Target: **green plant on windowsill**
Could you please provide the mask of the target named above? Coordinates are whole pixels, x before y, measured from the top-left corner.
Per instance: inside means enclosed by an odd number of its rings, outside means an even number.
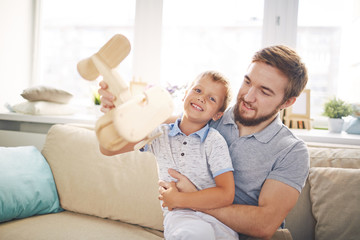
[[[324,106],[324,111],[323,115],[328,117],[331,118],[340,118],[348,116],[352,114],[353,113],[353,109],[351,105],[338,98],[335,98],[335,97],[326,102]]]
[[[100,105],[101,104],[100,95],[97,91],[95,92],[94,90],[93,94],[93,98],[95,106],[96,105]]]
[[[350,104],[346,103],[342,100],[334,97],[324,104],[324,111],[323,115],[329,117],[328,123],[329,129],[330,132],[335,133],[341,133],[344,124],[344,120],[341,118],[348,116],[352,114],[353,110],[352,106]]]

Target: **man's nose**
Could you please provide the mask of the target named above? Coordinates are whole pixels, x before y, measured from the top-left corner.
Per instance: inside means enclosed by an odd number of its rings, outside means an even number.
[[[256,98],[256,89],[254,87],[250,87],[252,88],[249,88],[248,92],[245,94],[244,99],[247,102],[254,102]]]

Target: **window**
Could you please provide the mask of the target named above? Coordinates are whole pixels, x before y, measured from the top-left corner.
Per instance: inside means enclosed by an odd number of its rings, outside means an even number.
[[[216,70],[221,72],[230,79],[234,92],[237,92],[242,82],[243,78],[252,56],[261,46],[263,6],[263,0],[249,1],[227,0],[218,1],[200,0],[195,1],[189,0],[174,0],[170,1],[164,1],[163,12],[163,25],[161,77],[163,81],[173,84],[181,85],[193,80],[200,72],[208,70]]]
[[[46,0],[40,1],[39,12],[39,32],[37,73],[33,81],[37,84],[43,84],[58,87],[68,90],[74,94],[78,101],[82,99],[91,99],[92,91],[97,91],[98,87],[98,82],[88,82],[80,77],[77,71],[76,66],[79,61],[97,52],[111,37],[117,33],[121,33],[127,36],[131,42],[134,34],[135,1],[121,0],[78,0],[74,1],[70,0]],[[132,73],[132,52],[120,65],[122,76],[127,79],[131,79]]]
[[[306,0],[299,1],[298,24],[297,50],[304,60],[309,70],[309,82],[307,87],[311,89],[311,115],[313,118],[319,116],[323,111],[323,104],[329,97],[336,96],[351,103],[360,102],[360,97],[359,93],[360,85],[360,48],[358,42],[360,42],[360,2],[349,0],[345,1],[335,0],[320,0],[316,1]]]
[[[242,1],[236,0],[80,0],[75,1],[65,0],[38,0],[41,4],[40,10],[38,60],[34,82],[59,86],[76,92],[77,96],[82,97],[91,92],[90,85],[97,90],[97,83],[88,83],[79,76],[76,70],[76,65],[78,61],[94,53],[115,33],[122,33],[128,37],[132,45],[132,51],[120,66],[121,75],[128,81],[134,77],[140,78],[152,84],[173,85],[181,86],[194,79],[200,72],[211,69],[224,73],[231,81],[234,92],[238,90],[253,53],[265,45],[276,44],[287,44],[296,48],[309,69],[309,82],[307,87],[311,89],[311,117],[315,118],[321,115],[324,101],[330,96],[336,95],[349,102],[360,102],[358,91],[360,87],[360,46],[360,3],[356,0],[341,1],[337,0],[265,0]]]

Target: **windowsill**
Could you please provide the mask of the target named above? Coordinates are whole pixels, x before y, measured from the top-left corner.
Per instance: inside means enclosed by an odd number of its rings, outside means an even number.
[[[92,113],[85,113],[69,115],[32,115],[24,114],[9,112],[2,112],[0,115],[0,130],[15,131],[38,133],[46,134],[50,127],[55,124],[67,124],[71,123],[78,124],[90,125],[94,126],[97,119],[99,115]]]
[[[291,129],[292,132],[297,136],[306,142],[325,143],[335,144],[352,145],[360,145],[360,135],[356,134],[349,134],[343,131],[341,132],[343,133],[331,133],[327,130],[323,130],[313,129],[309,130],[303,129]]]
[[[97,118],[103,114],[97,109],[93,112],[62,116],[46,116],[30,115],[8,112],[0,113],[0,130],[20,131],[25,132],[41,133],[46,134],[50,127],[55,124],[62,124],[73,123],[78,124],[95,125]],[[323,130],[313,129],[309,130],[301,129],[290,129],[294,134],[306,142],[308,142],[338,144],[353,145],[360,145],[360,135],[352,134],[347,134],[344,130],[341,134],[331,133],[327,130]]]
[[[16,113],[8,112],[10,113],[0,113],[0,120],[4,120],[15,121],[23,122],[44,123],[54,124],[67,123],[73,123],[92,124],[96,121],[95,116],[96,115],[84,114],[62,115],[30,115],[26,114]]]

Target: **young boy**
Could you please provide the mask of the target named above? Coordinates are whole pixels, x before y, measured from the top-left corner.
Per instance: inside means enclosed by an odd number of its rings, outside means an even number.
[[[210,209],[222,207],[232,204],[234,198],[235,190],[232,165],[226,141],[216,130],[207,126],[210,120],[216,121],[222,116],[231,99],[231,94],[228,81],[220,73],[210,71],[200,74],[185,93],[184,102],[184,111],[181,119],[177,119],[174,124],[163,124],[151,134],[155,135],[159,133],[163,134],[145,146],[143,150],[152,152],[157,157],[159,178],[165,181],[173,181],[168,173],[169,168],[175,169],[189,178],[200,191],[187,193],[175,191],[165,194],[161,197],[164,214],[164,231],[165,239],[238,239],[238,234],[212,216],[191,209]],[[110,155],[131,151],[136,143],[132,143],[117,152],[110,152],[100,147],[103,154]]]

